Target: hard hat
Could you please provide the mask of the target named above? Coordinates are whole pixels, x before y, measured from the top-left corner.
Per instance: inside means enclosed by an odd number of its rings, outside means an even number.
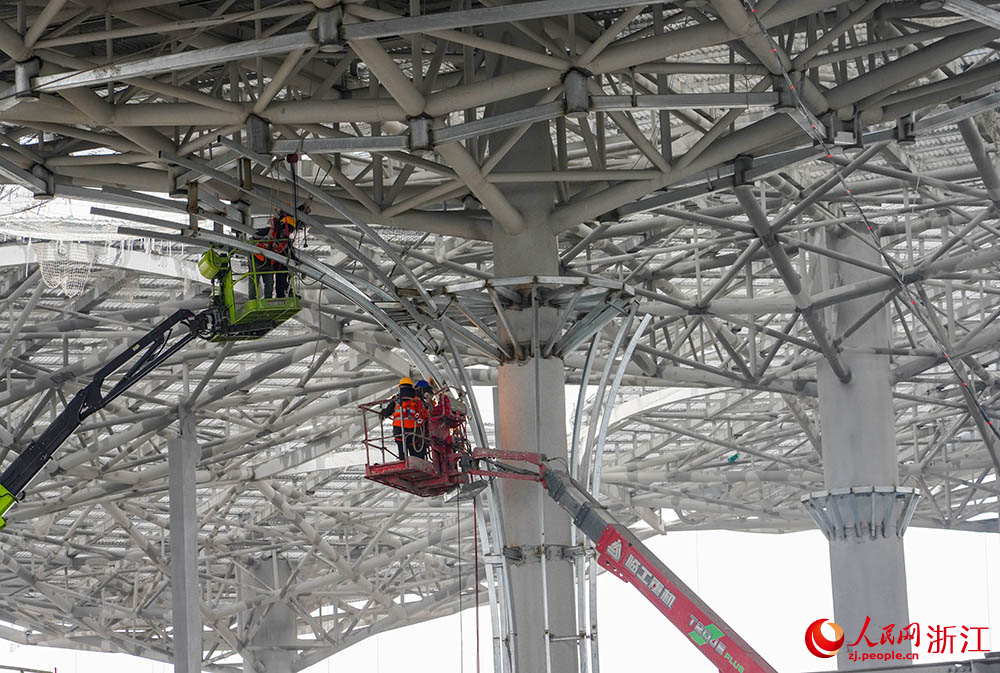
[[[413,385],[413,380],[408,377],[402,377],[399,382],[400,387],[401,386],[406,385]]]
[[[430,384],[425,380],[421,379],[416,382],[415,387],[420,388],[430,388]]]

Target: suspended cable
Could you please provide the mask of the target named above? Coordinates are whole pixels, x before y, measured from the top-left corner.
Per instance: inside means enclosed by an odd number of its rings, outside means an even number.
[[[457,565],[458,575],[459,621],[460,651],[459,668],[460,672],[464,672],[464,643],[463,620],[462,616],[463,604],[462,564],[461,510],[461,498],[455,497],[456,509],[456,522],[457,528],[456,533]]]
[[[478,496],[473,498],[473,517],[474,529],[473,533],[474,549],[475,609],[476,657],[475,663],[476,667],[476,673],[480,673],[480,619],[479,615],[480,601],[479,562],[478,516]]]

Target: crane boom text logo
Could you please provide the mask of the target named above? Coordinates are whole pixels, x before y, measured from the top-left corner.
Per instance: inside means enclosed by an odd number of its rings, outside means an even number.
[[[633,555],[630,554],[626,560],[624,566],[630,572],[658,598],[665,606],[668,610],[673,608],[676,597],[660,580]]]
[[[707,645],[728,662],[737,673],[744,673],[744,666],[737,661],[727,649],[725,644],[721,642],[725,633],[714,624],[705,625],[694,615],[690,615],[689,625],[695,629],[688,634],[692,641],[699,646]]]
[[[806,628],[805,635],[805,644],[810,653],[819,658],[829,658],[834,656],[844,644],[844,633],[842,628],[830,620],[829,625],[834,628],[835,636],[834,640],[829,639],[823,635],[821,628],[828,620],[822,618],[815,621]]]
[[[705,625],[693,615],[690,615],[690,625],[695,629],[688,634],[691,639],[699,646],[707,644],[719,654],[723,655],[727,647],[720,642],[725,633],[713,624]]]

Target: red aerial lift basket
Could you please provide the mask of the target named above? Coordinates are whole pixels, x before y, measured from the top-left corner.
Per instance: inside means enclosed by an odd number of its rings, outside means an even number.
[[[414,431],[403,436],[402,451],[392,433],[391,418],[383,418],[381,412],[394,397],[361,405],[367,461],[365,478],[423,497],[436,496],[447,492],[468,481],[468,475],[460,471],[459,463],[460,457],[469,453],[464,406],[450,397],[446,391],[440,391],[434,397],[434,405],[423,418]],[[425,457],[416,456],[410,449],[421,444],[426,447]]]

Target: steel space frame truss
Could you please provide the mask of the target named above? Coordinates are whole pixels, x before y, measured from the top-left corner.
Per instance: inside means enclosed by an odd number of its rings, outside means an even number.
[[[563,357],[569,383],[585,383],[574,413],[571,470],[643,536],[670,530],[793,531],[814,526],[799,499],[822,488],[822,444],[816,406],[816,364],[838,367],[843,335],[861,326],[837,324],[838,303],[875,296],[888,311],[901,483],[921,493],[911,526],[997,531],[997,444],[942,355],[946,350],[988,414],[997,415],[998,217],[997,12],[986,3],[962,2],[926,10],[918,2],[786,0],[657,3],[551,0],[514,4],[464,0],[335,4],[244,2],[22,0],[0,8],[0,180],[43,197],[93,202],[96,215],[116,218],[129,242],[102,247],[86,295],[69,299],[44,284],[33,248],[13,237],[0,246],[1,463],[35,434],[108,354],[177,306],[201,306],[207,291],[192,269],[197,255],[210,243],[248,249],[240,234],[295,193],[312,199],[308,244],[293,266],[301,276],[305,311],[269,339],[232,346],[193,346],[89,423],[59,453],[0,539],[1,636],[16,642],[123,651],[161,660],[171,659],[167,443],[179,434],[178,409],[193,413],[201,456],[196,477],[205,670],[236,670],[277,595],[298,615],[293,669],[300,670],[374,633],[454,612],[476,599],[492,603],[495,668],[508,672],[511,648],[501,519],[490,489],[478,496],[482,591],[474,587],[472,503],[416,500],[362,480],[357,402],[384,396],[399,375],[416,371],[465,388],[495,384],[494,364],[538,353]],[[560,274],[549,278],[494,279],[493,227],[511,236],[541,226],[559,238]],[[527,127],[549,128],[551,172],[499,169]],[[581,660],[597,671],[589,601],[595,570],[582,546],[576,560]],[[531,350],[505,340],[514,314],[554,306],[557,323],[533,334]],[[549,186],[554,206],[546,218],[524,217],[504,195],[523,183]],[[249,563],[276,553],[292,561],[292,576],[281,588],[247,583]],[[881,265],[843,258],[824,244],[836,236],[860,236],[886,254]],[[872,272],[864,283],[840,286],[829,269],[851,263]],[[303,156],[295,188],[280,155],[294,151]],[[528,94],[533,105],[498,114],[496,104]],[[474,409],[476,443],[489,446],[492,432]],[[920,320],[903,299],[912,291],[926,310]]]

